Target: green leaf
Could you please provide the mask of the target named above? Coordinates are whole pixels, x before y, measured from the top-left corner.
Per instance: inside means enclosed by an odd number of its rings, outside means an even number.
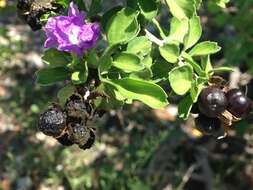
[[[170,30],[169,39],[177,41],[182,43],[186,34],[187,34],[189,25],[188,24],[188,19],[184,19],[180,20],[175,17],[174,16],[171,20],[171,25]]]
[[[98,55],[97,57],[96,51],[97,50],[94,49],[90,50],[88,55],[87,56],[87,63],[89,68],[92,68],[97,69],[99,64],[98,59]]]
[[[226,3],[227,3],[231,0],[215,0],[215,3],[222,8],[226,8]]]
[[[234,68],[228,67],[219,67],[215,68],[212,70],[208,72],[216,72],[214,73],[219,72],[234,72],[235,71]]]
[[[200,38],[202,33],[202,29],[199,16],[196,16],[196,15],[192,17],[189,21],[189,31],[184,40],[184,48],[185,50],[188,49],[197,43]]]
[[[139,57],[133,54],[127,53],[121,53],[114,57],[113,64],[113,66],[122,70],[127,73],[143,70],[145,68],[141,61]]]
[[[103,74],[107,73],[107,71],[111,68],[112,64],[112,60],[111,56],[105,56],[101,58],[99,64],[99,70],[101,74]]]
[[[171,87],[175,93],[179,95],[183,95],[187,93],[191,87],[192,82],[193,78],[193,70],[191,66],[187,65],[183,65],[183,66],[176,67],[169,72],[169,80]]]
[[[84,71],[76,71],[72,73],[71,78],[72,82],[76,85],[78,85],[86,82],[87,81],[88,73]]]
[[[72,82],[77,85],[82,84],[86,82],[88,77],[88,69],[86,61],[84,64],[83,62],[80,66],[79,64],[77,68],[76,66],[76,70],[72,73],[71,78]]]
[[[167,99],[167,95],[160,86],[157,85],[153,83],[142,80],[140,80],[129,78],[123,78],[125,79],[113,80],[105,80],[103,81],[115,87],[121,94],[121,95],[127,99],[134,100],[138,100],[146,104],[152,108],[157,109],[159,109],[165,107],[168,103]]]
[[[53,48],[46,50],[43,55],[42,58],[43,62],[47,64],[51,67],[56,67],[65,66],[71,62],[71,58],[70,54],[60,51],[57,50]]]
[[[156,16],[158,12],[158,8],[157,4],[155,0],[149,0],[147,3],[147,0],[138,0],[138,4],[141,11],[141,13],[147,20],[151,20]]]
[[[216,42],[205,41],[200,43],[199,43],[195,46],[193,48],[189,53],[191,56],[202,56],[206,55],[213,54],[221,50],[221,46],[220,48]]]
[[[207,75],[205,72],[200,66],[197,62],[195,62],[191,56],[185,52],[183,52],[182,55],[183,59],[184,57],[185,62],[191,65],[196,73],[202,77],[206,77]]]
[[[139,36],[141,37],[137,37],[130,41],[127,46],[127,50],[126,50],[128,53],[139,54],[139,53],[144,56],[145,55],[149,54],[151,50],[152,45],[152,41],[151,43],[146,36]]]
[[[178,45],[174,44],[165,44],[164,46],[160,46],[159,49],[161,55],[164,59],[170,63],[176,63],[178,61],[179,53],[180,50]]]
[[[188,95],[184,97],[180,102],[178,108],[179,118],[181,118],[185,120],[188,119],[193,103],[193,101],[190,95]]]
[[[192,86],[190,90],[190,94],[193,102],[196,103],[198,99],[198,97],[201,92],[205,86],[205,83],[208,81],[204,80],[198,79],[196,81],[195,79],[192,83]]]
[[[140,30],[140,27],[137,20],[138,13],[132,9],[128,8],[125,8],[115,14],[108,22],[106,27],[106,31],[107,39],[110,45],[121,44],[126,43],[133,39],[135,37],[136,37]]]
[[[210,60],[210,55],[206,55],[208,56],[202,56],[201,59],[201,65],[206,74],[207,74],[210,75],[208,74],[213,73],[212,70],[213,72],[213,68]]]
[[[187,18],[191,18],[196,11],[195,4],[194,0],[166,0],[167,3],[169,7],[170,11],[172,15],[180,20],[183,19]]]
[[[92,0],[91,4],[89,8],[89,17],[96,15],[101,11],[102,11],[102,0]]]
[[[73,84],[69,84],[67,85],[58,91],[57,96],[58,99],[60,104],[61,105],[63,106],[66,102],[69,97],[75,92],[75,86],[71,85]]]
[[[69,5],[69,0],[56,0],[56,4],[57,3],[61,5],[65,8],[67,8]]]
[[[101,22],[102,29],[105,31],[106,29],[106,27],[108,23],[115,14],[116,16],[117,12],[120,12],[118,11],[122,10],[122,6],[117,6],[113,8],[103,14]]]
[[[50,85],[55,83],[61,81],[67,80],[69,78],[70,74],[69,70],[64,67],[56,67],[54,68],[48,68],[42,69],[36,72],[37,79],[36,82],[41,85]]]

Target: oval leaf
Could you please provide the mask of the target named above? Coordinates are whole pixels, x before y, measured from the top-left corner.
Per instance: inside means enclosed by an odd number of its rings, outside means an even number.
[[[185,46],[184,48],[185,50],[191,47],[197,43],[200,38],[202,33],[202,29],[199,16],[193,16],[189,21],[189,29],[188,33],[185,38],[184,41],[184,46]]]
[[[196,11],[195,4],[194,0],[166,0],[167,3],[169,7],[171,14],[175,17],[179,19],[191,18]]]
[[[187,65],[185,65],[177,67],[170,71],[169,76],[169,81],[172,88],[175,93],[179,95],[183,95],[187,93],[191,87],[192,82],[193,78],[193,69],[191,66]]]
[[[160,46],[159,49],[161,55],[164,59],[170,63],[176,63],[178,61],[179,53],[180,49],[179,51],[179,46],[175,44],[165,44],[164,46]]]
[[[118,68],[122,70],[127,73],[133,72],[135,71],[139,71],[145,68],[143,64],[141,62],[139,57],[133,54],[127,53],[120,53],[119,55],[115,57],[113,62],[113,66]]]
[[[125,79],[115,80],[105,80],[103,81],[109,84],[110,84],[116,88],[126,99],[134,100],[138,100],[155,109],[159,109],[164,107],[169,104],[168,103],[167,99],[167,95],[161,87],[156,84],[149,82],[146,81],[129,78],[123,78]]]
[[[111,46],[116,44],[125,43],[126,43],[135,37],[136,37],[140,29],[140,27],[137,20],[137,16],[138,16],[137,12],[129,8],[125,8],[115,14],[108,22],[106,28],[107,39],[109,43]]]
[[[199,43],[194,47],[193,48],[189,53],[191,56],[200,56],[213,54],[221,50],[221,47],[215,42],[205,41],[200,43]]]
[[[70,74],[69,70],[63,67],[57,67],[53,68],[47,68],[39,70],[36,74],[37,78],[36,82],[41,85],[50,85],[57,82],[67,80],[69,78]]]

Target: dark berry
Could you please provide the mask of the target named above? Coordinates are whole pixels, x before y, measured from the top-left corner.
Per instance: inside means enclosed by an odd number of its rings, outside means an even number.
[[[66,116],[64,112],[62,111],[61,107],[55,104],[54,104],[50,107],[40,115],[38,126],[39,130],[43,132],[45,134],[49,136],[53,136],[56,137],[60,135],[61,135],[66,126]]]
[[[79,148],[83,149],[83,150],[91,148],[95,141],[95,135],[93,131],[91,129],[90,132],[90,137],[86,143],[82,145],[79,145]]]
[[[199,97],[198,104],[201,113],[202,113],[209,117],[216,117],[220,114],[225,111],[227,104],[227,99],[224,92],[220,89],[215,87],[206,87],[208,88],[203,89]]]
[[[80,117],[82,118],[86,116],[87,114],[91,113],[91,109],[92,109],[90,105],[86,102],[84,100],[81,96],[73,94],[66,103],[65,106],[66,112],[67,110],[67,115],[71,117]]]
[[[235,116],[239,118],[246,116],[250,112],[252,104],[250,99],[246,97],[243,93],[243,92],[238,89],[233,89],[227,92],[228,105],[227,110]]]
[[[71,141],[79,145],[80,148],[81,146],[83,150],[85,148],[89,148],[93,145],[95,138],[95,136],[93,130],[82,124],[75,123],[71,123],[70,125],[69,123],[69,136]]]
[[[65,134],[61,136],[58,138],[57,139],[58,142],[65,146],[70,146],[74,144],[69,138],[68,134],[66,132]]]
[[[17,4],[17,8],[23,10],[29,10],[31,6],[31,5],[34,0],[18,0]]]
[[[221,121],[217,118],[211,118],[204,116],[206,115],[200,114],[198,118],[197,117],[195,121],[196,125],[196,128],[202,132],[203,134],[210,135],[217,137],[222,136],[224,133],[224,131],[221,125]]]
[[[59,12],[62,10],[62,6],[55,2],[51,0],[18,0],[17,4],[17,8],[18,16],[28,24],[34,31],[38,30],[42,28],[42,24],[40,20],[41,16],[51,11],[58,12]]]

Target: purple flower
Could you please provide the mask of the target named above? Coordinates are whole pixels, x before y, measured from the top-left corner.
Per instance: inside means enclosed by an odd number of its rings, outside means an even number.
[[[82,57],[84,52],[88,49],[93,48],[96,43],[100,35],[100,26],[96,23],[85,23],[85,19],[86,15],[83,11],[79,11],[77,6],[71,1],[68,12],[68,16],[58,16],[49,18],[47,23],[44,29],[46,33],[47,39],[44,44],[45,48],[55,47],[59,50],[77,54],[78,56]]]

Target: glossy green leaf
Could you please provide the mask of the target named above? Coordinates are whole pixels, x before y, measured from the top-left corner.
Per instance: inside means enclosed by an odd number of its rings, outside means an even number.
[[[169,39],[177,41],[182,43],[184,40],[185,36],[188,32],[189,25],[188,23],[188,19],[184,19],[180,20],[175,17],[174,16],[171,20],[171,25],[170,30]]]
[[[46,50],[43,55],[42,58],[43,62],[47,64],[51,67],[58,67],[65,66],[70,63],[72,58],[71,58],[70,54],[66,53],[67,52],[58,51],[57,49],[51,48],[47,50]]]
[[[176,63],[178,61],[179,53],[180,50],[178,45],[174,44],[165,44],[164,46],[160,46],[159,49],[161,55],[164,59],[170,63]]]
[[[57,94],[57,97],[59,101],[60,105],[62,105],[63,106],[66,102],[69,97],[75,92],[75,86],[71,85],[73,84],[69,84],[59,90]]]
[[[113,64],[113,66],[122,70],[127,73],[138,71],[139,71],[145,68],[141,61],[139,57],[133,54],[127,53],[121,53],[114,57]]]
[[[124,97],[127,99],[134,100],[138,100],[146,104],[152,108],[159,109],[165,107],[168,103],[167,99],[167,95],[163,90],[161,87],[156,84],[142,80],[135,79],[129,78],[123,78],[125,79],[113,80],[105,80],[103,81],[115,87],[122,95]]]
[[[215,42],[205,41],[200,43],[199,43],[195,46],[193,48],[189,53],[191,56],[201,56],[213,54],[221,50],[221,47]]]
[[[178,106],[179,119],[180,118],[181,118],[185,120],[188,119],[188,118],[190,114],[191,109],[193,105],[193,101],[190,95],[188,95],[184,97],[180,102]]]
[[[147,20],[151,20],[157,15],[158,11],[158,7],[156,1],[157,0],[149,0],[147,3],[147,0],[135,0],[138,1],[138,4],[141,11],[141,13]]]
[[[206,74],[210,74],[211,73],[212,75],[213,71],[212,73],[213,70],[213,67],[211,63],[210,56],[211,55],[206,55],[208,56],[202,56],[201,59],[201,65]]]
[[[169,80],[171,87],[175,93],[179,95],[183,95],[187,93],[191,87],[192,82],[193,78],[193,70],[191,66],[187,65],[182,65],[184,66],[180,66],[176,67],[169,72]]]
[[[106,27],[106,31],[107,39],[110,45],[127,43],[135,37],[136,37],[139,32],[140,28],[140,27],[137,20],[138,13],[132,9],[128,8],[125,8],[115,14],[108,22]]]
[[[36,82],[41,85],[50,85],[55,83],[61,81],[67,80],[69,78],[70,74],[69,70],[64,67],[55,67],[53,68],[48,68],[42,69],[36,72],[37,79]]]
[[[71,78],[72,82],[77,85],[82,84],[86,82],[88,77],[88,70],[87,63],[82,63],[84,64],[78,65],[79,66],[75,68],[77,69],[72,73]]]
[[[125,50],[129,53],[138,54],[140,53],[141,55],[145,55],[149,54],[151,50],[152,44],[146,36],[139,36],[141,37],[137,37],[130,41],[127,46],[127,50]]]
[[[167,3],[169,7],[171,14],[175,17],[180,20],[183,19],[187,18],[191,18],[196,11],[195,4],[194,0],[166,0]]]
[[[192,86],[190,90],[190,94],[193,102],[196,103],[198,99],[199,95],[205,86],[205,83],[208,81],[202,80],[199,79],[195,80],[192,82]]]
[[[202,29],[199,16],[196,16],[196,15],[192,17],[189,21],[189,29],[188,33],[185,38],[184,41],[184,48],[185,50],[191,47],[196,44],[199,40],[201,36],[202,32]]]
[[[196,73],[202,77],[206,77],[207,75],[205,72],[197,62],[195,62],[191,56],[185,52],[183,52],[182,55],[183,59],[184,57],[185,62],[191,65]]]

